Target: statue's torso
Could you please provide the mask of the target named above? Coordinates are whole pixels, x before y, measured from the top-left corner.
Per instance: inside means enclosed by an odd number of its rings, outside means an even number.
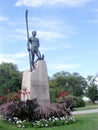
[[[29,42],[30,40],[31,45],[31,49],[38,48],[39,46],[39,39],[34,37],[30,37]]]

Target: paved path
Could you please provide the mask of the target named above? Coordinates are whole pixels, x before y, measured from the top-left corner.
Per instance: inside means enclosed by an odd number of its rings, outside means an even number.
[[[79,114],[83,114],[94,113],[98,113],[98,109],[90,109],[92,110],[88,110],[76,111],[72,112],[73,115]]]

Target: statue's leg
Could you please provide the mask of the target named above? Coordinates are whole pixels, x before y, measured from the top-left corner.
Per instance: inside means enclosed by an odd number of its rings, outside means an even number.
[[[32,65],[33,69],[35,69],[34,64],[34,60],[35,56],[34,52],[32,52]]]
[[[39,61],[41,58],[41,54],[39,50],[38,51],[37,49],[36,54],[38,58]]]

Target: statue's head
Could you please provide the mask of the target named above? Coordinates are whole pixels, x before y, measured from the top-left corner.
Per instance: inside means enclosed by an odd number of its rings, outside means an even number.
[[[36,34],[36,31],[32,31],[32,34],[35,38]]]

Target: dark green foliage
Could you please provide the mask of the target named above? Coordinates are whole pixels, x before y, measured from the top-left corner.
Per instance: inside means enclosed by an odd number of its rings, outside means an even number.
[[[71,105],[72,109],[76,107],[84,107],[85,105],[85,104],[84,100],[80,97],[72,96],[73,95],[70,95],[66,96],[66,100],[70,103],[71,101],[72,103],[71,102],[72,106]]]
[[[84,100],[80,97],[74,97],[74,106],[72,107],[84,107],[85,105],[85,104]]]
[[[94,102],[97,101],[98,101],[98,92],[95,96],[94,94]]]
[[[96,101],[96,97],[98,94],[97,85],[93,84],[92,84],[88,86],[87,93],[86,92],[87,95],[94,104],[95,99]]]
[[[0,95],[2,95],[6,94],[8,89],[10,89],[12,91],[17,91],[17,89],[19,89],[21,87],[22,73],[17,70],[17,66],[11,63],[4,63],[0,64]]]
[[[59,72],[58,72],[53,75],[53,78],[62,77],[68,76],[72,75],[68,72],[63,71]]]
[[[76,96],[82,97],[84,95],[84,91],[87,86],[87,82],[86,82],[85,78],[82,77],[82,76],[75,72],[71,74],[72,73],[66,72],[60,71],[62,72],[59,72],[53,75],[53,76],[54,77],[49,79],[50,93],[51,97],[50,95],[51,101],[55,101],[56,103],[57,97],[58,96],[60,92],[65,91],[66,91],[70,94]]]

